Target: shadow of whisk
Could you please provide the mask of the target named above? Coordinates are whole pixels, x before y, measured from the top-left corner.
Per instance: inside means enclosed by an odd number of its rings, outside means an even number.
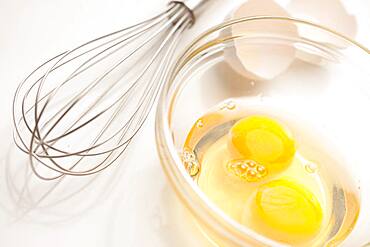
[[[0,192],[3,199],[0,205],[11,217],[10,223],[15,223],[21,221],[30,221],[40,223],[56,223],[66,221],[86,213],[98,205],[108,197],[119,177],[122,175],[122,169],[109,169],[105,172],[89,176],[78,177],[72,176],[63,176],[59,179],[50,181],[41,180],[34,175],[28,163],[28,158],[24,155],[20,155],[20,152],[14,144],[9,144],[4,155],[0,160],[0,174],[2,174],[0,181]]]

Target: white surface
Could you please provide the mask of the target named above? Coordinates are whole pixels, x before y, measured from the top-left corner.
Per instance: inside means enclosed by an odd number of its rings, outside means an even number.
[[[183,246],[206,245],[198,236],[189,235],[186,220],[178,217],[179,203],[168,184],[159,164],[154,141],[154,117],[153,113],[131,147],[130,152],[126,159],[102,174],[87,189],[60,203],[32,210],[25,216],[15,221],[14,214],[20,206],[30,206],[22,200],[16,208],[14,203],[10,203],[10,193],[5,185],[7,174],[4,168],[21,169],[26,163],[12,160],[13,154],[20,155],[11,145],[11,102],[16,85],[38,64],[60,51],[74,46],[86,40],[133,23],[146,17],[165,7],[166,0],[122,0],[118,1],[78,0],[50,1],[44,0],[0,0],[0,133],[1,137],[0,172],[0,246],[10,247],[37,246],[66,246],[70,247],[93,246]],[[197,34],[222,20],[229,10],[238,5],[241,0],[214,0],[215,4],[209,7],[208,12],[198,20],[198,24],[186,36],[184,42],[191,40]],[[346,7],[355,14],[359,25],[357,40],[370,47],[370,2],[366,0],[356,0]],[[64,194],[62,189],[56,194],[45,201],[51,204]],[[50,187],[50,184],[38,182],[33,188],[37,190]],[[76,189],[65,185],[63,189]],[[288,4],[289,0],[277,2]],[[81,184],[74,180],[72,184]]]

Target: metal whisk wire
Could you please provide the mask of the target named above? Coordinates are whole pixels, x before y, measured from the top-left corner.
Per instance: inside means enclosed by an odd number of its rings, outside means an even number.
[[[200,0],[173,1],[163,13],[130,27],[102,36],[56,56],[35,69],[17,88],[13,103],[14,140],[19,149],[28,154],[32,171],[40,178],[46,180],[54,180],[66,175],[82,176],[98,173],[111,165],[124,153],[132,139],[143,125],[168,73],[174,52],[182,34],[194,21],[194,10],[205,2]]]

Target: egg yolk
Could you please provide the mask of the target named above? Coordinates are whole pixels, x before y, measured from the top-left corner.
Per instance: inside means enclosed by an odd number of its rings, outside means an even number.
[[[282,179],[266,183],[258,188],[252,208],[252,214],[257,225],[257,230],[272,238],[279,240],[289,239],[297,241],[303,241],[317,233],[321,226],[323,215],[322,209],[316,197],[302,185],[298,183]]]
[[[274,173],[279,172],[287,168],[291,162],[295,152],[295,143],[288,133],[279,123],[269,118],[261,116],[251,116],[240,120],[230,129],[230,147],[233,153],[237,154],[238,158],[241,158],[254,161],[262,165],[267,169],[268,173]]]

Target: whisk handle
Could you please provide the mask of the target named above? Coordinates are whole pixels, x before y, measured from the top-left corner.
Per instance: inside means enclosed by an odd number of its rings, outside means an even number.
[[[199,14],[202,9],[202,8],[205,4],[206,3],[210,1],[211,0],[175,0],[170,2],[179,3],[180,3],[184,5],[191,13],[193,16],[194,21],[195,19],[195,17]]]

